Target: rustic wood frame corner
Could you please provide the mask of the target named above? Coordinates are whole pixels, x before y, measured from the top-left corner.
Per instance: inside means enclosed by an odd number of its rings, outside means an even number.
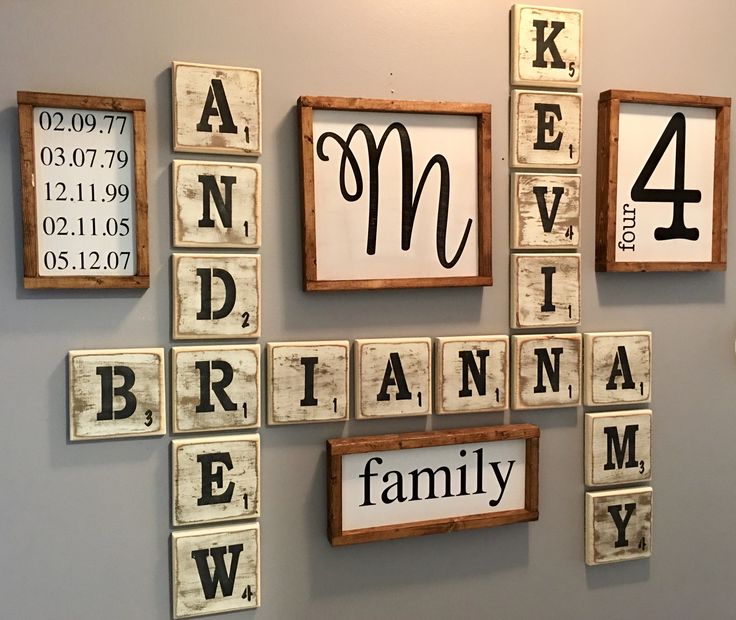
[[[333,546],[338,546],[489,527],[537,520],[539,516],[538,508],[539,480],[539,426],[523,423],[491,427],[480,427],[409,433],[368,436],[327,440],[327,469],[328,539]],[[350,454],[429,447],[479,442],[506,441],[504,440],[525,439],[525,497],[524,508],[497,512],[412,522],[344,531],[342,523],[342,456]]]
[[[149,288],[150,280],[148,244],[146,155],[146,102],[140,99],[75,95],[18,91],[17,96],[19,120],[21,183],[23,223],[24,287],[34,289]],[[38,253],[37,206],[35,186],[35,144],[33,120],[34,107],[49,107],[74,109],[131,112],[133,119],[135,207],[136,257],[136,274],[129,276],[99,276],[93,275],[71,276],[39,276]]]
[[[724,97],[714,97],[626,90],[608,90],[600,94],[598,105],[597,168],[596,181],[596,244],[595,269],[600,272],[699,271],[722,271],[726,269],[729,151],[731,99]],[[615,246],[619,124],[620,107],[622,103],[635,103],[689,107],[712,108],[716,114],[712,234],[712,256],[710,261],[697,262],[693,261],[629,262],[616,260]]]
[[[297,101],[300,137],[300,159],[302,195],[303,285],[305,291],[357,290],[364,289],[488,286],[493,284],[492,272],[491,135],[491,121],[492,109],[490,104],[391,100],[318,96],[300,96]],[[477,142],[478,236],[478,274],[470,276],[428,277],[375,279],[321,280],[317,278],[316,209],[314,178],[313,131],[313,113],[314,109],[342,111],[387,112],[426,114],[441,114],[475,116],[477,120]]]

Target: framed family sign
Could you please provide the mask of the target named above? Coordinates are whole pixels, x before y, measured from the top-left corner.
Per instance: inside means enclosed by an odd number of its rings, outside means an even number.
[[[344,545],[503,525],[536,520],[538,516],[539,427],[529,424],[508,425],[337,439],[327,441],[328,473],[329,538],[332,545]]]
[[[730,118],[731,98],[632,91],[611,90],[601,94],[599,99],[598,140],[596,262],[596,271],[695,271],[726,270],[726,244]]]
[[[24,287],[32,288],[148,288],[149,282],[147,212],[145,100],[135,99],[40,93],[22,91],[17,93],[19,121],[24,243]]]
[[[299,98],[303,195],[304,288],[308,291],[455,286],[488,286],[492,284],[491,247],[491,105],[485,104],[404,101],[304,96]]]

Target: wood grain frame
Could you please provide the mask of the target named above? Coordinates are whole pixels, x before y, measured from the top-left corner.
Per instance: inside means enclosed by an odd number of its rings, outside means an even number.
[[[357,290],[363,289],[492,286],[491,148],[491,104],[413,101],[315,96],[302,96],[297,100],[300,128],[300,156],[302,179],[303,282],[305,291]],[[313,113],[314,109],[327,110],[429,114],[470,115],[477,118],[478,188],[478,275],[471,276],[341,280],[319,280],[317,276],[316,233],[313,139]]]
[[[24,249],[24,288],[44,288],[75,289],[94,288],[148,288],[150,284],[148,242],[146,155],[146,100],[138,99],[59,94],[19,91],[17,97],[19,120]],[[33,107],[45,107],[126,112],[132,112],[135,166],[135,189],[136,273],[131,276],[39,276],[38,257],[37,206],[35,188],[35,145],[33,121]]]
[[[595,269],[600,272],[699,271],[724,271],[726,267],[728,180],[731,98],[621,90],[609,90],[600,94],[598,105],[597,181],[596,196],[596,248]],[[621,103],[634,103],[704,108],[715,109],[716,120],[713,201],[712,246],[712,257],[710,261],[634,262],[617,261],[615,251],[619,121]]]
[[[489,527],[538,520],[538,509],[539,427],[529,424],[513,424],[509,425],[358,437],[327,440],[328,537],[332,546],[337,546]],[[351,530],[344,530],[342,523],[342,456],[352,454],[484,442],[514,440],[524,439],[526,444],[525,487],[525,505],[523,509],[422,521]]]

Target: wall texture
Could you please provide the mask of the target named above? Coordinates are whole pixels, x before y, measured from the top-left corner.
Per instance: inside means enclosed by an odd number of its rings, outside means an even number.
[[[267,341],[508,333],[508,2],[469,0],[252,1],[131,0],[127,2],[3,0],[0,42],[3,69],[0,90],[0,384],[3,398],[0,461],[1,617],[97,620],[169,618],[169,438],[72,444],[66,441],[66,352],[71,349],[170,345],[170,203],[171,123],[170,62],[174,60],[257,67],[263,69],[263,344]],[[502,418],[541,426],[540,521],[530,524],[334,549],[326,542],[325,438],[502,422],[501,414],[262,428],[262,608],[248,614],[263,620],[346,618],[596,618],[645,617],[655,619],[733,617],[736,545],[733,529],[734,413],[734,324],[736,291],[732,272],[700,274],[595,274],[593,269],[596,100],[599,92],[613,87],[736,97],[734,73],[736,4],[726,0],[707,2],[558,0],[555,4],[584,9],[583,262],[582,331],[650,329],[653,333],[654,546],[652,559],[587,569],[583,560],[583,410],[508,413]],[[302,94],[491,102],[493,107],[494,286],[488,289],[302,293],[296,100]],[[25,291],[23,285],[16,90],[145,97],[148,107],[148,167],[152,285],[148,291]]]

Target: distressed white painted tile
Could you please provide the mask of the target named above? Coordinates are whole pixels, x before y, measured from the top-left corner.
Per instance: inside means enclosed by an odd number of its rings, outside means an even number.
[[[651,332],[610,332],[588,333],[584,334],[585,350],[585,405],[589,406],[649,402],[651,398]]]
[[[581,300],[580,293],[581,275],[580,268],[581,254],[512,254],[510,258],[511,262],[511,313],[510,320],[512,328],[530,328],[572,326],[579,325]]]
[[[172,522],[174,526],[193,525],[222,521],[258,517],[260,513],[260,442],[258,434],[245,435],[220,436],[208,439],[177,440],[171,441],[172,461]]]
[[[585,483],[589,486],[606,486],[647,481],[651,479],[651,410],[635,410],[631,411],[591,413],[585,414]]]
[[[260,247],[261,235],[261,166],[257,164],[244,164],[181,160],[174,160],[172,167],[174,247],[215,247],[248,249]]]
[[[237,345],[229,346],[172,347],[172,351],[173,433],[231,430],[259,428],[260,422],[260,345]]]
[[[435,340],[435,405],[437,414],[446,414],[493,411],[501,411],[508,408],[508,382],[509,340],[508,336],[493,336],[440,337]]]
[[[573,249],[579,246],[580,232],[580,192],[581,176],[576,174],[529,174],[515,173],[512,177],[512,236],[511,243],[512,249]]]
[[[259,69],[220,66],[178,62],[172,64],[173,108],[173,151],[222,153],[241,155],[261,154],[261,74]]]
[[[244,338],[254,338],[260,336],[260,256],[241,254],[176,254],[172,255],[173,267],[172,285],[173,339]]]
[[[339,421],[349,419],[349,369],[350,343],[346,341],[323,341],[319,342],[286,342],[268,343],[268,424],[280,424]]]
[[[69,373],[69,426],[70,440],[112,439],[126,437],[160,436],[166,433],[166,408],[164,378],[164,351],[161,347],[140,349],[98,350],[75,350],[68,353]]]
[[[260,531],[257,523],[216,528],[198,528],[172,533],[172,593],[174,618],[185,618],[257,607],[261,604],[260,585]]]
[[[650,557],[652,542],[652,487],[638,487],[634,488],[586,493],[586,565],[596,565]]]
[[[512,90],[511,97],[510,166],[520,168],[536,168],[573,169],[579,167],[581,159],[582,95],[577,93]]]
[[[512,409],[527,409],[569,407],[580,404],[581,392],[582,334],[556,334],[554,335],[528,335],[512,336],[512,372],[513,376],[512,395]]]
[[[431,340],[427,338],[398,338],[396,339],[359,339],[355,341],[355,414],[358,419],[404,416],[430,415],[432,410],[431,375]]]
[[[536,85],[548,87],[574,88],[581,85],[582,70],[582,10],[534,6],[517,4],[513,6],[511,20],[511,85]]]

